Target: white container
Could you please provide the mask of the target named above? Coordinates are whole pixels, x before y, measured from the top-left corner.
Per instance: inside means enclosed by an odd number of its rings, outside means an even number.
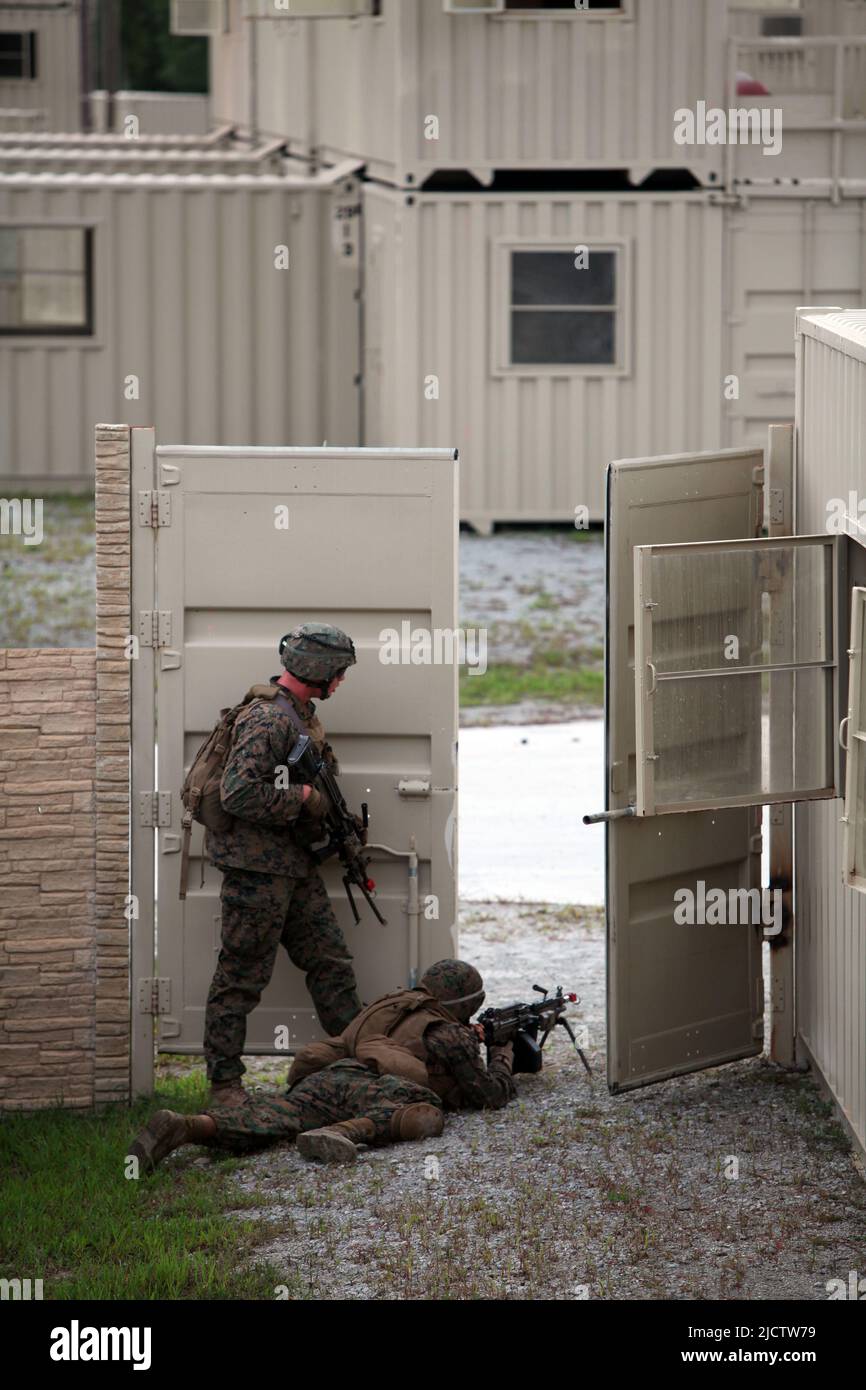
[[[844,846],[841,800],[797,804],[795,839],[795,931],[798,993],[797,1032],[838,1105],[845,1124],[863,1152],[866,1147],[866,895],[843,884]],[[850,494],[866,500],[866,311],[821,312],[805,310],[797,321],[797,492],[796,531],[803,533],[827,530],[828,503],[840,498],[851,515]],[[847,591],[866,580],[866,532],[848,545]]]
[[[721,318],[723,211],[704,194],[404,194],[364,185],[365,249],[365,445],[458,445],[461,459],[461,518],[484,530],[494,521],[573,521],[577,507],[585,504],[593,521],[603,518],[604,468],[611,458],[712,448],[719,444],[723,399]],[[578,244],[615,248],[622,272],[620,324],[623,355],[619,368],[508,368],[502,355],[508,315],[508,254],[510,247],[570,251]]]
[[[448,13],[442,0],[382,0],[381,14],[347,19],[242,19],[238,0],[232,0],[229,31],[210,39],[213,117],[289,137],[295,154],[317,149],[326,158],[364,155],[370,174],[401,186],[419,185],[432,170],[472,169],[485,181],[495,168],[612,168],[632,170],[639,179],[651,169],[690,167],[702,182],[714,182],[721,168],[720,146],[680,146],[673,139],[676,108],[723,105],[725,0],[625,0],[621,14],[561,12]],[[250,73],[256,73],[254,110],[250,100]],[[432,139],[431,116],[439,123]]]
[[[0,226],[85,229],[91,235],[92,332],[0,336],[0,479],[48,488],[92,485],[92,431],[97,420],[125,418],[142,425],[156,422],[163,438],[225,444],[356,443],[359,431],[357,239],[346,250],[334,232],[346,222],[337,213],[358,207],[358,184],[345,169],[319,179],[239,175],[228,165],[223,173],[170,175],[89,173],[67,156],[67,175],[0,174]],[[288,247],[288,270],[274,264],[280,246]]]

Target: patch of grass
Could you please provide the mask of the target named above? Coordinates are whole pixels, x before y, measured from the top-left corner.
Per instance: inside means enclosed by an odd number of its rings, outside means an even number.
[[[545,590],[541,590],[535,597],[530,605],[530,609],[554,609],[558,607],[558,602],[556,598]]]
[[[161,1167],[153,1177],[136,1180],[124,1176],[125,1156],[130,1141],[152,1111],[163,1106],[186,1112],[200,1110],[205,1097],[202,1079],[187,1078],[162,1085],[155,1097],[95,1114],[61,1110],[6,1114],[0,1127],[0,1169],[3,1173],[4,1198],[0,1212],[0,1272],[4,1278],[43,1278],[45,1299],[273,1299],[276,1286],[289,1284],[289,1297],[305,1297],[304,1283],[287,1281],[286,1271],[246,1262],[260,1240],[264,1222],[229,1217],[227,1212],[258,1205],[258,1197],[242,1195],[230,1180],[239,1163],[231,1158],[202,1169],[192,1165],[203,1150],[195,1147],[181,1152],[190,1158]]]
[[[25,648],[91,646],[95,644],[95,565],[94,498],[92,494],[52,494],[42,498],[42,539],[39,545],[27,545],[21,535],[0,536],[0,646]]]
[[[573,703],[600,705],[603,699],[603,672],[597,669],[537,661],[531,667],[505,663],[490,666],[485,673],[476,675],[460,674],[460,698],[462,706],[517,704],[524,700],[543,700],[558,703]],[[558,657],[559,653],[549,654]]]

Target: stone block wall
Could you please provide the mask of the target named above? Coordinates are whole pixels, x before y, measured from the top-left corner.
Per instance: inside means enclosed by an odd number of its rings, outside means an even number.
[[[130,1094],[130,943],[126,908],[129,874],[129,813],[130,665],[123,651],[130,628],[130,429],[124,425],[99,425],[96,431],[96,649],[0,649],[0,1108],[89,1107],[111,1101],[127,1101]]]

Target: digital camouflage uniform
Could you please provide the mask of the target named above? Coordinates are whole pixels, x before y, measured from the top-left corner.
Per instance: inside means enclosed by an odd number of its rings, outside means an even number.
[[[204,1044],[208,1078],[217,1085],[237,1079],[246,1071],[241,1060],[246,1034],[246,1019],[271,979],[279,945],[283,945],[293,963],[305,973],[307,987],[323,1030],[329,1034],[341,1031],[361,1008],[350,954],[315,861],[304,846],[315,839],[315,821],[304,801],[302,785],[277,786],[276,768],[285,767],[299,732],[277,700],[255,699],[239,714],[220,786],[222,807],[235,818],[229,830],[206,832],[206,853],[223,875],[221,894],[221,949],[207,1001]],[[335,772],[339,770],[312,702],[303,702],[281,685],[301,723]],[[306,625],[301,634],[317,625]]]
[[[433,1104],[444,1110],[500,1108],[515,1096],[510,1047],[493,1049],[488,1067],[482,1062],[480,1040],[467,1019],[483,999],[478,971],[462,962],[439,962],[423,977],[421,988],[388,996],[368,1006],[340,1036],[301,1049],[291,1069],[286,1097],[251,1097],[244,1107],[209,1106],[206,1112],[218,1125],[211,1145],[237,1153],[295,1137],[301,1132],[363,1115],[373,1120],[377,1142],[389,1142],[391,1115],[403,1106],[420,1103]],[[480,1000],[442,1007],[440,1000],[467,995],[467,977]],[[385,1036],[377,1030],[383,1016],[402,1015]],[[379,1074],[380,1067],[399,1067],[404,1074]],[[463,1013],[467,1021],[456,1021],[454,1013]]]
[[[296,1141],[303,1156],[331,1162],[354,1161],[358,1146],[434,1137],[442,1133],[444,1109],[502,1107],[514,1096],[512,1044],[491,1048],[486,1069],[481,1061],[479,1037],[467,1021],[484,998],[480,974],[466,963],[451,960],[438,962],[425,973],[418,989],[398,991],[368,1005],[339,1036],[306,1046],[295,1057],[285,1096],[248,1095],[242,1105],[212,1103],[202,1115],[187,1116],[166,1110],[156,1111],[128,1150],[148,1173],[171,1151],[194,1142],[240,1155],[279,1141]]]
[[[376,1143],[388,1143],[392,1137],[391,1122],[395,1113],[412,1104],[425,1103],[441,1107],[441,1100],[434,1092],[401,1077],[374,1074],[364,1062],[349,1059],[337,1062],[307,1077],[283,1096],[250,1095],[245,1105],[240,1107],[209,1106],[206,1112],[217,1123],[217,1135],[207,1144],[232,1153],[245,1153],[281,1141],[293,1141],[300,1133],[362,1116],[373,1121]]]

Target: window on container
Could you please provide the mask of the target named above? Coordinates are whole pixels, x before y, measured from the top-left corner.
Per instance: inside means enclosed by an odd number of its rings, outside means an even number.
[[[764,14],[761,18],[761,36],[766,37],[801,37],[803,30],[803,18],[801,14],[784,14],[768,15]]]
[[[15,79],[35,79],[37,75],[37,36],[35,32],[0,32],[0,80]]]
[[[618,250],[589,248],[586,263],[579,268],[575,250],[512,249],[510,271],[510,363],[515,366],[614,366],[620,361],[620,336],[618,293]]]
[[[63,227],[7,227],[0,227],[0,334],[15,335],[41,333],[62,334],[84,334],[92,332],[92,233],[90,229]]]
[[[504,10],[569,10],[573,12],[620,12],[624,7],[623,3],[606,0],[584,0],[584,3],[576,4],[574,0],[504,0]]]
[[[832,796],[835,774],[833,750],[835,673],[834,628],[836,553],[834,538],[818,537],[635,547],[637,601],[635,651],[639,815]]]
[[[506,12],[567,11],[577,15],[589,13],[625,13],[629,0],[577,0],[535,0],[444,0],[445,9],[450,12],[459,13],[489,13],[493,14]]]

